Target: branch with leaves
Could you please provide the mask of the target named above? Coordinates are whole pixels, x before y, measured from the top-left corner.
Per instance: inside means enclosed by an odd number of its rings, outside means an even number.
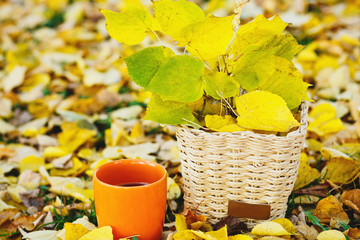
[[[154,17],[140,4],[129,4],[122,13],[105,10],[101,10],[107,20],[107,28],[110,36],[121,43],[133,45],[141,43],[149,32],[157,35],[169,35],[178,46],[186,49],[184,55],[176,55],[169,47],[149,47],[139,51],[125,59],[129,74],[134,82],[153,94],[147,109],[146,119],[165,124],[186,124],[195,127],[203,126],[215,131],[235,131],[256,130],[272,132],[287,132],[300,125],[291,112],[297,110],[302,101],[309,100],[306,93],[308,86],[303,80],[301,75],[290,61],[302,48],[290,34],[282,34],[287,25],[277,15],[270,20],[260,14],[254,21],[234,28],[240,21],[241,8],[247,1],[240,1],[235,15],[225,17],[207,16],[196,4],[182,0],[161,0],[153,2]]]

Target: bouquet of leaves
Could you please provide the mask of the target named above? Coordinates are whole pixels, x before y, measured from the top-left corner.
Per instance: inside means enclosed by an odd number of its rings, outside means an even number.
[[[147,34],[168,35],[181,47],[185,50],[183,55],[177,55],[168,47],[160,46],[144,48],[125,59],[129,74],[133,81],[144,89],[153,93],[148,105],[145,119],[151,120],[164,124],[187,124],[196,127],[206,127],[211,130],[232,132],[249,130],[265,132],[287,132],[301,124],[293,117],[303,100],[309,100],[306,93],[308,86],[302,79],[301,75],[290,61],[302,48],[290,34],[282,34],[287,25],[277,15],[270,20],[260,15],[253,21],[235,28],[233,23],[235,15],[225,17],[207,16],[196,4],[183,0],[160,0],[153,2],[154,16],[143,6],[135,3],[127,5],[123,12],[118,13],[108,10],[101,10],[106,19],[108,31],[111,37],[121,43],[132,45],[138,44],[143,41]]]

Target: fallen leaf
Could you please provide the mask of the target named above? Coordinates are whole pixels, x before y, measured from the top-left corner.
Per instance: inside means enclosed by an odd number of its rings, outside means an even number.
[[[330,196],[319,201],[317,205],[313,215],[318,218],[321,222],[321,223],[325,223],[329,224],[331,219],[331,218],[335,218],[345,223],[348,223],[349,221],[348,215],[345,212],[342,207],[342,203],[335,198],[334,196],[330,195]]]
[[[40,167],[45,165],[45,160],[42,158],[31,155],[21,160],[20,165],[20,172],[22,172],[26,170],[36,171],[40,171],[39,170]]]
[[[306,162],[301,161],[299,167],[297,178],[294,186],[294,190],[298,190],[311,183],[315,180],[319,178],[321,174],[320,173],[317,169],[313,168]]]
[[[357,212],[360,213],[360,189],[351,189],[353,190],[344,191],[341,196],[340,201],[347,206],[351,208]]]
[[[15,66],[2,80],[1,85],[5,92],[9,92],[16,87],[20,86],[24,80],[25,74],[26,70],[27,72],[27,67],[25,66]]]
[[[346,240],[346,239],[343,233],[337,230],[327,230],[320,233],[317,238],[319,240]]]
[[[285,230],[293,235],[295,235],[295,227],[291,221],[289,219],[285,218],[278,218],[271,221],[274,222],[275,222],[280,224]]]
[[[308,131],[313,132],[314,132],[320,136],[324,136],[324,135],[338,132],[344,129],[345,129],[340,119],[336,117],[336,110],[331,104],[327,103],[317,105],[310,113],[309,116],[309,122]]]
[[[310,227],[304,223],[300,221],[299,221],[297,225],[295,225],[295,228],[298,233],[299,233],[308,240],[316,240],[317,237],[319,233],[314,229],[316,228]]]
[[[53,230],[43,230],[35,231],[28,233],[23,230],[20,228],[19,230],[23,238],[23,239],[30,240],[56,240],[57,231]]]
[[[332,158],[328,161],[326,162],[326,166],[322,169],[321,173],[321,177],[335,183],[341,184],[345,184],[350,183],[359,177],[360,171],[360,162],[355,161],[351,159],[341,158],[337,157],[339,158]]]
[[[77,240],[89,232],[85,227],[80,224],[66,223],[64,224],[65,232],[65,236],[66,240]]]
[[[251,232],[251,234],[263,236],[267,236],[268,235],[273,236],[292,235],[285,229],[284,229],[282,225],[278,223],[274,222],[269,222],[269,221],[267,222],[260,223],[256,225],[255,225]]]
[[[360,237],[360,230],[357,228],[350,228],[343,233],[351,239],[359,239]]]
[[[109,226],[105,226],[103,227],[97,228],[93,230],[92,230],[88,233],[81,237],[79,240],[94,240],[98,239],[107,240],[113,240],[112,228]]]

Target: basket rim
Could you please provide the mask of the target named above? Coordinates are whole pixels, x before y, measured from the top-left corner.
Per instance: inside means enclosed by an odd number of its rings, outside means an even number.
[[[300,120],[301,125],[295,130],[292,131],[283,136],[279,136],[272,134],[256,133],[250,130],[233,132],[223,132],[209,131],[203,128],[197,129],[194,128],[190,126],[184,125],[179,125],[177,131],[177,132],[182,131],[180,130],[186,131],[195,135],[206,135],[226,137],[227,136],[236,136],[259,137],[263,137],[277,139],[281,139],[290,137],[294,137],[300,135],[305,135],[307,130],[307,125],[308,125],[307,121],[308,113],[308,105],[307,101],[302,101],[299,111],[301,113]]]

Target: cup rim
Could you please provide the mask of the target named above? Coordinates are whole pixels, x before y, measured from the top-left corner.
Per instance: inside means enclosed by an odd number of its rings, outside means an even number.
[[[127,190],[140,188],[144,188],[160,184],[163,180],[167,178],[167,170],[161,165],[155,162],[149,160],[139,159],[118,159],[101,165],[94,170],[93,178],[97,180],[99,183],[108,187],[110,187],[118,189],[127,189]],[[154,182],[150,183],[146,185],[134,186],[130,187],[120,186],[109,184],[101,180],[97,177],[97,173],[99,170],[101,168],[106,165],[117,164],[117,162],[121,162],[124,161],[129,161],[127,162],[133,161],[142,162],[149,165],[153,164],[159,167],[164,171],[162,177],[158,180]]]

